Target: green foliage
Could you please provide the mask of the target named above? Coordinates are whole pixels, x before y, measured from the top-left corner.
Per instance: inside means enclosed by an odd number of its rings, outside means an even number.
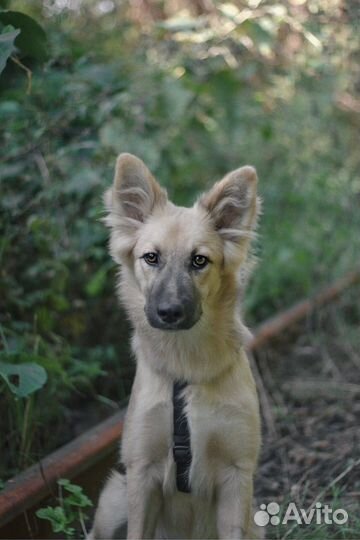
[[[44,65],[33,68],[32,94],[24,95],[23,82],[16,66],[7,64],[0,82],[1,149],[0,168],[0,274],[1,321],[10,356],[1,358],[8,365],[16,357],[28,360],[33,355],[48,374],[48,383],[32,397],[31,443],[22,444],[28,449],[26,464],[54,448],[74,435],[73,411],[108,398],[121,403],[129,392],[131,381],[127,324],[114,294],[116,274],[107,251],[107,232],[101,221],[104,214],[101,195],[111,183],[116,155],[122,151],[132,152],[144,159],[178,204],[189,204],[199,192],[231,169],[250,162],[258,168],[264,212],[260,224],[256,254],[260,260],[246,296],[247,320],[258,322],[358,264],[360,215],[357,211],[359,194],[359,155],[356,143],[357,119],[341,105],[355,90],[354,59],[357,48],[356,32],[349,21],[335,20],[318,1],[299,18],[292,4],[264,3],[243,13],[234,4],[218,2],[215,14],[202,17],[170,18],[146,31],[130,20],[124,3],[109,13],[99,14],[97,1],[82,2],[78,12],[43,2],[32,3],[16,0],[10,7],[36,19],[47,30],[48,47],[39,32],[40,48],[49,48],[52,58]],[[0,433],[8,433],[5,442],[7,460],[0,465],[0,475],[8,475],[17,467],[18,444],[24,437],[11,437],[12,432],[24,433],[24,411],[19,415],[3,393],[0,404],[9,413],[0,419]],[[12,55],[15,36],[5,42]],[[53,428],[46,438],[41,434],[49,423]],[[86,414],[86,426],[98,419]],[[321,25],[315,9],[323,14]]]
[[[38,518],[50,521],[52,529],[54,533],[63,533],[68,538],[73,538],[80,525],[84,534],[86,533],[84,522],[87,516],[83,513],[83,509],[93,506],[92,502],[83,492],[81,487],[72,483],[67,479],[59,479],[58,484],[61,491],[60,506],[41,508],[36,513]],[[63,496],[63,490],[70,495]]]
[[[14,43],[16,38],[21,30],[15,29],[12,25],[7,25],[1,29],[0,38],[0,74],[1,74],[6,65],[7,60],[11,55],[15,49],[15,45]]]
[[[40,60],[45,60],[47,56],[47,42],[46,35],[42,27],[31,17],[21,12],[6,10],[0,10],[0,23],[6,27],[13,27],[20,31],[16,37],[15,43],[17,48],[25,55]]]
[[[334,524],[328,524],[324,522],[323,515],[319,524],[314,516],[310,524],[299,524],[294,521],[290,521],[286,524],[282,524],[282,520],[288,507],[288,503],[294,502],[290,497],[281,505],[280,516],[281,520],[279,525],[266,527],[266,533],[267,537],[272,540],[277,540],[289,538],[295,538],[298,540],[347,540],[350,538],[358,538],[360,531],[360,520],[356,511],[348,512],[349,518],[347,522],[341,526]],[[335,485],[326,497],[326,503],[331,509],[333,514],[338,509],[344,509],[348,508],[348,500],[343,489],[339,488]],[[307,506],[298,501],[296,505],[298,509],[302,507],[309,513]],[[325,505],[324,499],[321,504]]]
[[[29,361],[34,359],[32,357],[27,355],[27,363],[17,364],[11,364],[0,361],[0,375],[6,383],[11,392],[18,398],[23,398],[28,396],[41,388],[46,383],[47,375],[43,367],[36,363]],[[12,382],[15,378],[16,382]]]

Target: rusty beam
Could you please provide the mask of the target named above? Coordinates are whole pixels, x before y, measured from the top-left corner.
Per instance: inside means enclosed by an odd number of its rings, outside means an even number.
[[[0,493],[0,526],[5,524],[28,508],[52,493],[56,493],[56,481],[60,478],[73,478],[112,452],[119,442],[122,432],[124,411],[120,411],[43,459],[38,464],[34,465],[7,482],[6,486]]]
[[[78,477],[83,472],[93,467],[112,453],[117,445],[122,433],[124,411],[121,411],[48,456],[7,483],[6,487],[0,492],[0,527],[9,522],[35,504],[55,492],[56,480],[62,477],[70,478]],[[278,335],[286,328],[307,316],[315,309],[333,300],[340,295],[344,289],[360,281],[360,271],[348,274],[314,296],[296,304],[291,308],[267,320],[256,329],[254,337],[249,346],[252,350],[260,348],[270,339]]]
[[[258,326],[254,333],[254,337],[250,342],[249,346],[252,351],[261,347],[272,338],[280,334],[284,330],[293,324],[300,321],[310,314],[313,310],[322,306],[336,299],[344,290],[350,286],[360,282],[360,270],[349,273],[321,291],[313,296],[297,303],[290,308],[267,320]]]

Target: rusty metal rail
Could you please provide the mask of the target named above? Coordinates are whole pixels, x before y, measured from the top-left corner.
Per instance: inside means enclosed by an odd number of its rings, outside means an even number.
[[[43,459],[38,464],[34,465],[7,482],[6,486],[0,493],[0,538],[6,538],[1,527],[12,520],[50,495],[56,494],[56,481],[60,478],[72,478],[77,477],[103,459],[109,456],[116,448],[122,433],[124,411],[120,411],[78,437]]]
[[[272,338],[277,336],[284,330],[292,325],[308,316],[313,310],[326,304],[337,298],[344,290],[350,286],[360,282],[360,270],[349,273],[321,291],[313,296],[297,303],[290,308],[267,320],[258,326],[254,333],[254,337],[249,345],[252,350],[260,348],[268,341]]]
[[[0,538],[24,538],[24,530],[32,529],[26,511],[31,509],[30,513],[39,503],[55,493],[56,489],[56,480],[62,477],[71,479],[76,478],[80,484],[85,485],[90,481],[94,484],[95,479],[100,475],[94,472],[101,462],[111,463],[115,458],[115,452],[122,433],[124,411],[121,411],[48,456],[35,465],[26,470],[8,482],[6,486],[0,493]],[[360,281],[360,271],[355,271],[343,277],[311,298],[302,301],[296,304],[291,308],[267,320],[257,328],[249,345],[251,350],[259,349],[272,338],[277,336],[286,328],[309,315],[313,310],[333,300],[341,294],[344,289]],[[20,517],[24,523],[20,525]]]

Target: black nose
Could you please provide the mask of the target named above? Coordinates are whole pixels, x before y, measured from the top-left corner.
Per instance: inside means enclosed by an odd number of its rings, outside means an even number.
[[[181,304],[173,304],[163,303],[158,306],[157,311],[158,315],[163,322],[168,323],[176,323],[184,317],[184,310]]]

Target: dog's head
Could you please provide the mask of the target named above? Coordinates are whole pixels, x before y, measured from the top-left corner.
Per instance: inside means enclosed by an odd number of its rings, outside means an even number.
[[[113,187],[104,195],[108,212],[107,223],[112,229],[110,247],[111,253],[115,260],[130,270],[137,288],[143,300],[143,306],[148,323],[153,327],[164,330],[185,330],[191,328],[199,321],[203,312],[213,309],[224,299],[224,282],[234,280],[240,266],[245,260],[248,246],[256,221],[258,210],[258,201],[256,195],[257,176],[254,168],[246,166],[231,172],[206,193],[191,208],[177,207],[169,201],[165,190],[161,188],[142,161],[131,154],[121,154],[117,161]]]

